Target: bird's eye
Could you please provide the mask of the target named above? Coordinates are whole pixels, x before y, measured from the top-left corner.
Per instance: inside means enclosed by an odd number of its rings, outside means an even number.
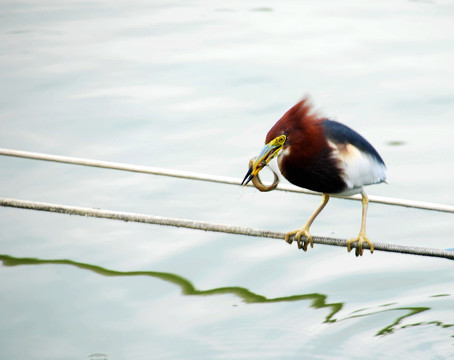
[[[281,135],[278,139],[278,143],[282,145],[282,143],[283,145],[286,139],[286,136],[285,135]]]

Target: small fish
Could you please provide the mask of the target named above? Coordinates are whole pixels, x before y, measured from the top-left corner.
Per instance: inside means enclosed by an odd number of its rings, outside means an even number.
[[[270,168],[273,173],[274,177],[273,183],[267,186],[263,184],[258,174],[254,176],[253,176],[251,180],[253,184],[259,191],[263,192],[267,192],[275,189],[279,183],[279,179],[276,173]],[[264,167],[267,165],[264,160],[259,166],[260,166],[260,168]],[[254,159],[249,160],[249,167],[251,167],[253,163]]]

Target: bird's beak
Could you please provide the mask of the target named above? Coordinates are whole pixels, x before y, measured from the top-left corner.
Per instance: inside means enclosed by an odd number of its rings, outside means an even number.
[[[254,159],[252,164],[249,169],[242,182],[241,185],[246,186],[251,180],[255,176],[279,153],[283,146],[282,137],[279,137],[266,144],[258,156]]]

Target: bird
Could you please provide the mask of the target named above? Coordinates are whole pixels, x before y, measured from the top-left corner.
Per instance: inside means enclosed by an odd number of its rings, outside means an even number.
[[[310,99],[306,96],[283,115],[267,133],[265,141],[265,145],[259,155],[250,160],[249,168],[242,182],[245,187],[252,179],[254,184],[262,184],[258,179],[258,174],[272,159],[277,157],[277,164],[282,175],[291,183],[299,187],[322,193],[322,202],[301,228],[286,233],[285,240],[290,244],[296,239],[299,249],[307,251],[309,243],[313,248],[313,241],[309,230],[313,222],[327,204],[331,195],[348,195],[361,194],[362,206],[362,215],[359,235],[347,241],[347,251],[351,251],[354,243],[356,257],[363,255],[363,244],[367,243],[372,254],[375,248],[366,233],[366,220],[368,205],[368,197],[363,188],[364,186],[386,182],[386,165],[377,151],[365,138],[349,127],[341,123],[327,118],[314,110]],[[259,190],[264,191],[266,187],[262,186]],[[277,183],[272,183],[275,188]]]

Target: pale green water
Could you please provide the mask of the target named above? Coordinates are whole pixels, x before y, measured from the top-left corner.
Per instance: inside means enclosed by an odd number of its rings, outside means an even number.
[[[454,121],[454,6],[449,2],[388,1],[380,2],[328,1],[282,2],[237,1],[219,4],[207,1],[1,2],[0,7],[0,147],[156,166],[238,177],[244,176],[248,161],[261,147],[266,133],[276,120],[305,93],[311,94],[317,107],[324,113],[355,128],[373,143],[388,164],[390,184],[367,188],[369,194],[454,204]],[[306,253],[278,241],[0,208],[1,249],[0,288],[0,357],[6,359],[165,359],[186,358],[277,359],[445,359],[454,358],[454,269],[451,261],[380,253],[357,258],[343,249],[319,246]],[[300,227],[321,199],[301,195],[272,192],[267,194],[239,187],[0,157],[0,196],[225,223],[285,231]],[[453,249],[453,215],[374,205],[369,206],[368,235],[375,241]],[[312,233],[348,238],[359,231],[360,203],[333,199],[314,224]]]

